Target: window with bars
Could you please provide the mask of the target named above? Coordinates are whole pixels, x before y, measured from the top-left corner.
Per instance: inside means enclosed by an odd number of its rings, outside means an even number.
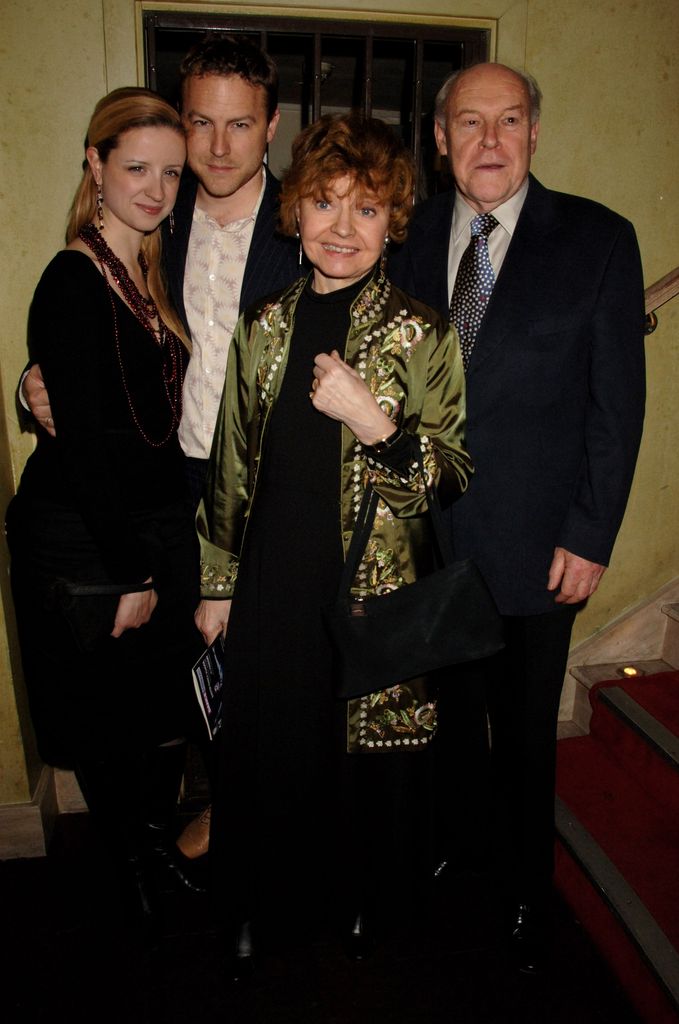
[[[300,129],[322,114],[360,109],[389,123],[413,151],[418,171],[417,198],[422,198],[450,186],[447,167],[438,157],[433,137],[434,98],[443,79],[455,70],[489,58],[490,33],[487,29],[440,26],[429,24],[326,19],[254,17],[153,11],[143,14],[147,84],[174,103],[178,96],[178,66],[187,50],[208,32],[245,33],[270,53],[279,66],[281,121],[267,157],[274,172],[280,176],[288,165],[291,141]]]

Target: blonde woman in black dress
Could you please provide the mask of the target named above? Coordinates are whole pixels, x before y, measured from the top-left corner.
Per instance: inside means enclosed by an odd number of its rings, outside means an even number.
[[[73,768],[108,849],[143,920],[150,919],[149,867],[184,877],[171,858],[171,827],[184,761],[194,627],[191,620],[196,594],[195,544],[182,455],[177,439],[183,376],[188,354],[181,327],[168,302],[159,274],[160,224],[174,205],[186,151],[179,114],[147,89],[118,89],[97,103],[88,131],[83,177],[71,209],[66,246],[47,267],[37,287],[29,316],[29,355],[42,369],[54,419],[38,430],[37,448],[29,459],[7,517],[14,594],[26,682],[39,751],[48,764]]]

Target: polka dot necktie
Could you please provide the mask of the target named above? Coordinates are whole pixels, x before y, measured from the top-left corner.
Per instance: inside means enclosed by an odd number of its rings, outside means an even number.
[[[495,281],[495,276],[490,262],[487,239],[498,223],[491,213],[476,215],[471,222],[471,240],[461,258],[454,286],[450,309],[450,319],[458,331],[464,367],[467,368],[476,337]]]

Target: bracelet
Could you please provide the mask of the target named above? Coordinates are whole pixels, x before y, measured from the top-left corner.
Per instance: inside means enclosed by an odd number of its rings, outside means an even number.
[[[397,426],[393,432],[372,445],[363,445],[364,449],[368,449],[369,453],[382,454],[390,450],[396,444],[403,434],[403,429]]]

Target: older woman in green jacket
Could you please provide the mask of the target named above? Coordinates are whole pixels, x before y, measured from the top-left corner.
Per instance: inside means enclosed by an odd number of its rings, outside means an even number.
[[[320,613],[334,598],[364,490],[369,480],[381,496],[373,530],[352,588],[358,596],[378,595],[409,582],[432,566],[431,544],[418,448],[428,477],[446,504],[463,492],[472,467],[463,446],[464,380],[457,336],[434,312],[392,286],[383,270],[388,240],[402,241],[412,206],[413,166],[407,150],[383,123],[354,114],[323,118],[297,136],[281,202],[282,230],[298,235],[313,272],[242,316],[232,341],[205,496],[197,517],[202,549],[202,600],[195,619],[208,644],[226,629],[224,721],[220,781],[214,805],[211,844],[219,902],[239,943],[241,967],[250,948],[250,922],[270,916],[274,904],[290,918],[308,920],[310,908],[327,904],[329,889],[341,892],[353,954],[365,949],[365,910],[396,900],[398,871],[428,870],[430,751],[436,728],[435,702],[424,679],[341,704],[331,694],[332,656]]]

